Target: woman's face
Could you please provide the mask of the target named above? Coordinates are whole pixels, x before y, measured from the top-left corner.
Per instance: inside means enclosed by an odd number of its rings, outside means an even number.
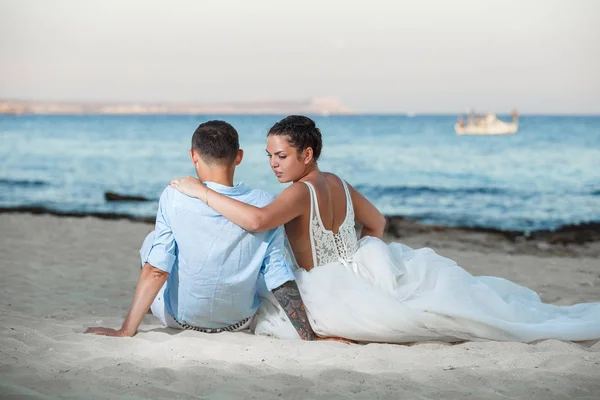
[[[267,154],[270,160],[270,165],[275,175],[280,183],[296,181],[303,176],[307,169],[307,164],[302,156],[299,161],[297,150],[288,143],[287,136],[282,136],[270,135],[267,139],[267,144],[266,148]]]

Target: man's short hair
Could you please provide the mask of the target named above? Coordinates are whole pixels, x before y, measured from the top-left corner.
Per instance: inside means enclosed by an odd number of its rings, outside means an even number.
[[[192,137],[192,149],[198,152],[201,158],[208,164],[231,165],[237,157],[239,146],[239,141],[238,134],[234,127],[224,121],[216,120],[212,120],[199,125]]]

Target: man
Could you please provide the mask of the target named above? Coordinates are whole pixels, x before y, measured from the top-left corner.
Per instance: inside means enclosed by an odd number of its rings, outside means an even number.
[[[85,333],[112,336],[134,336],[148,309],[167,326],[178,329],[190,329],[207,332],[235,331],[247,328],[258,307],[257,284],[263,278],[267,288],[271,290],[284,309],[302,339],[315,341],[316,337],[311,328],[292,272],[285,258],[284,235],[283,227],[260,233],[250,233],[227,220],[200,200],[186,196],[168,186],[161,195],[156,221],[155,231],[149,234],[140,251],[143,266],[129,313],[120,329],[89,327]],[[235,169],[244,156],[239,146],[238,132],[224,121],[210,121],[200,125],[193,134],[190,154],[198,176],[208,187],[225,195],[262,208],[274,198],[264,191],[249,189],[241,183],[234,186],[233,181]]]

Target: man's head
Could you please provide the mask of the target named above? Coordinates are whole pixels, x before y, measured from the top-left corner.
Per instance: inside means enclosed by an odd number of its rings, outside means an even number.
[[[243,156],[243,152],[239,147],[239,140],[237,131],[229,124],[223,121],[217,120],[212,120],[199,125],[192,137],[190,153],[198,174],[202,174],[202,172],[207,170],[232,169],[241,162]]]

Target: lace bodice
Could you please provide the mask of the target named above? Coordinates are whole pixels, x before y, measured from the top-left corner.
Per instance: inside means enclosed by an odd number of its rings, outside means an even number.
[[[325,228],[321,219],[319,209],[315,188],[308,182],[304,182],[309,188],[311,199],[311,214],[309,231],[310,235],[313,263],[314,267],[336,261],[351,262],[355,253],[358,249],[358,242],[355,227],[353,206],[349,191],[344,180],[341,180],[345,191],[346,201],[346,215],[337,233]]]

